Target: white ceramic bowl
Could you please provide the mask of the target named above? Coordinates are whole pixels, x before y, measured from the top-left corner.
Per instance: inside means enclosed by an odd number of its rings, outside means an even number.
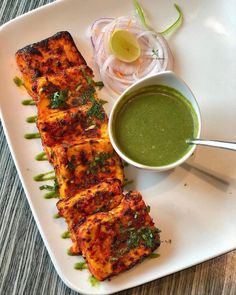
[[[126,98],[131,92],[135,92],[144,87],[154,85],[163,85],[171,87],[179,91],[191,104],[196,114],[197,124],[196,136],[194,137],[199,138],[201,130],[201,117],[199,107],[195,97],[190,89],[183,80],[179,78],[176,74],[170,71],[166,71],[152,76],[146,77],[140,80],[136,83],[131,86],[124,92],[120,95],[113,107],[110,115],[109,122],[109,134],[110,140],[115,150],[121,158],[130,164],[143,169],[155,171],[163,171],[174,168],[181,164],[185,161],[191,156],[195,149],[197,145],[192,145],[191,147],[181,158],[174,162],[167,165],[161,166],[148,166],[134,161],[122,152],[117,143],[116,138],[114,133],[115,115],[120,107],[124,102]]]

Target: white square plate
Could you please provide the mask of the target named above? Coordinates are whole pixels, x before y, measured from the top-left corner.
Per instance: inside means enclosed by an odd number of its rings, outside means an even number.
[[[22,106],[20,102],[28,96],[25,91],[18,89],[12,81],[17,72],[14,55],[19,48],[48,37],[61,30],[68,30],[72,35],[79,49],[89,64],[93,68],[91,45],[85,34],[87,27],[96,19],[103,16],[118,16],[131,14],[133,10],[132,0],[108,0],[99,1],[91,0],[62,0],[28,13],[4,25],[0,31],[0,90],[0,99],[3,125],[12,154],[34,216],[46,246],[57,271],[65,283],[73,289],[82,293],[95,294],[108,294],[139,285],[185,268],[235,248],[236,244],[236,153],[199,147],[195,155],[189,162],[174,170],[167,173],[149,173],[130,167],[126,168],[126,177],[134,179],[134,183],[130,188],[140,190],[147,204],[151,205],[151,213],[157,226],[162,230],[161,237],[163,241],[158,251],[161,256],[157,259],[147,259],[142,263],[130,270],[121,274],[110,281],[103,282],[97,287],[92,287],[88,281],[89,273],[85,271],[76,271],[72,265],[81,258],[68,256],[65,251],[70,245],[70,241],[61,239],[60,234],[67,229],[62,219],[53,219],[52,215],[56,213],[55,200],[44,200],[42,192],[38,190],[39,184],[33,181],[33,176],[51,169],[48,163],[35,161],[34,156],[42,150],[40,140],[27,141],[23,138],[24,133],[36,131],[36,127],[26,123],[25,118],[35,114],[35,106]],[[179,0],[178,3],[183,11],[185,19],[183,26],[168,40],[175,58],[175,72],[182,77],[193,90],[201,108],[203,120],[203,131],[202,136],[216,139],[236,141],[236,97],[236,85],[235,81],[236,73],[236,1],[211,0]],[[172,0],[143,0],[141,2],[153,27],[160,31],[177,19]],[[112,106],[110,102],[108,109]]]

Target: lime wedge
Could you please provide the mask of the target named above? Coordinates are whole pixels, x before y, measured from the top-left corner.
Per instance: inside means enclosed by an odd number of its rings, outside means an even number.
[[[109,42],[111,52],[120,60],[124,62],[130,63],[138,59],[141,53],[140,45],[139,44],[135,36],[130,32],[126,30],[118,29],[111,34],[110,40],[110,44]]]

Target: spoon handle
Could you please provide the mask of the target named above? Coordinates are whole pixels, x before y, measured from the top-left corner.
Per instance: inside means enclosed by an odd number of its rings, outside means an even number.
[[[213,147],[227,149],[231,150],[236,151],[236,142],[229,142],[213,140],[199,139],[189,139],[188,138],[187,143],[193,144],[202,145]]]

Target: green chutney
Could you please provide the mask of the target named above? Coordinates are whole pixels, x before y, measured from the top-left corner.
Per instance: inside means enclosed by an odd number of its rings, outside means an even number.
[[[174,89],[163,85],[155,85],[142,88],[136,92],[128,94],[126,98],[122,100],[114,119],[113,132],[115,134],[116,144],[125,155],[134,161],[141,164],[149,166],[164,166],[175,162],[188,152],[191,146],[185,142],[189,138],[194,138],[198,129],[197,116],[193,108],[190,103],[181,93]]]

